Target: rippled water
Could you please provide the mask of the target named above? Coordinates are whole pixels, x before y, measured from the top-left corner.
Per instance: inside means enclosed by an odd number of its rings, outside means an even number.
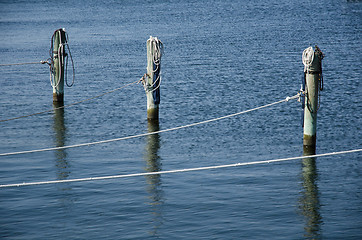
[[[321,108],[318,114],[317,153],[323,153],[361,148],[361,32],[362,6],[360,1],[331,0],[311,1],[274,0],[270,1],[168,1],[80,1],[76,3],[64,1],[0,1],[0,64],[41,61],[48,59],[51,36],[56,28],[65,27],[69,35],[71,51],[76,67],[76,81],[73,87],[65,89],[65,105],[103,93],[139,79],[146,72],[146,41],[150,35],[160,37],[166,49],[162,61],[162,85],[159,123],[149,123],[146,118],[146,97],[141,85],[133,85],[98,99],[50,113],[0,123],[0,153],[5,153],[105,140],[174,127],[230,114],[277,101],[296,94],[300,87],[303,70],[301,55],[305,48],[317,44],[326,55],[323,61],[324,89],[321,95]],[[2,239],[281,239],[362,239],[361,202],[361,153],[346,155],[204,171],[98,181],[54,184],[0,189],[0,235]],[[296,100],[236,117],[181,130],[100,145],[53,151],[0,157],[0,184],[69,179],[188,168],[300,156],[302,152],[301,106]],[[48,66],[38,65],[0,66],[0,120],[7,119],[53,108]]]

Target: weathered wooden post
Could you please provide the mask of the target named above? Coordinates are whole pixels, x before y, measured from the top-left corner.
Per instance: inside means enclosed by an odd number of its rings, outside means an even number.
[[[55,31],[52,37],[53,54],[52,58],[53,58],[52,80],[53,94],[53,102],[63,102],[64,100],[64,70],[65,50],[65,46],[66,40],[65,29],[63,28],[64,29],[59,29]]]
[[[315,151],[316,143],[316,134],[317,116],[317,112],[319,108],[319,90],[323,90],[322,64],[323,54],[317,46],[315,46],[315,50],[311,47],[304,50],[302,58],[304,66],[305,84],[305,99],[304,120],[304,124],[303,145],[306,151],[313,152],[313,148]]]
[[[149,120],[158,119],[159,117],[160,90],[161,78],[161,59],[163,51],[163,45],[161,41],[156,37],[149,36],[151,37],[147,41],[147,73],[146,80],[144,84],[145,89],[147,98],[147,117]]]

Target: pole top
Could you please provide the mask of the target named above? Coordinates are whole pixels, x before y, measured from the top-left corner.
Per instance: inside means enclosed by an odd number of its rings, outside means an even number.
[[[150,36],[148,40],[149,41],[156,41],[156,42],[159,40],[157,39],[159,38],[155,37]]]
[[[315,45],[315,51],[312,46],[309,47],[304,50],[302,56],[302,61],[304,65],[304,72],[309,73],[316,73],[321,72],[321,62],[324,57],[324,55],[317,45]]]

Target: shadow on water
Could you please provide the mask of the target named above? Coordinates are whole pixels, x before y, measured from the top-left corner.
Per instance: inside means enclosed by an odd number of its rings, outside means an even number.
[[[321,239],[321,230],[322,218],[320,214],[320,210],[319,193],[317,183],[318,176],[317,172],[316,163],[316,158],[310,157],[312,158],[306,158],[302,160],[302,188],[301,196],[299,201],[299,205],[301,212],[305,219],[305,232],[304,237],[307,239]],[[306,156],[315,154],[315,149],[308,149],[304,148],[303,155]]]
[[[158,230],[162,223],[162,215],[163,195],[162,184],[160,175],[152,175],[146,176],[147,184],[147,191],[149,194],[148,203],[151,207],[153,229],[150,231],[150,235],[154,236],[158,236]],[[160,138],[159,134],[147,135],[147,142],[145,147],[145,151],[144,158],[146,162],[146,166],[145,170],[148,172],[152,172],[161,171],[162,169],[161,159],[158,153],[160,146]],[[159,124],[158,120],[148,120],[148,132],[152,132],[159,131]]]
[[[54,122],[53,126],[54,132],[55,133],[54,140],[56,147],[61,147],[65,145],[66,133],[66,128],[64,122],[64,108],[58,108],[63,106],[63,103],[53,103],[54,111],[55,112],[54,117]],[[67,155],[66,151],[64,149],[60,149],[55,151],[57,174],[57,179],[60,180],[68,178],[70,173],[69,168],[69,164],[66,159]]]

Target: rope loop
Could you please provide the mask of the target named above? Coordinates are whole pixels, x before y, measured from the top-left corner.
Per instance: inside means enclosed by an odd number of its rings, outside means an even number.
[[[161,75],[161,59],[163,55],[164,51],[164,46],[161,40],[160,41],[157,37],[153,37],[151,35],[148,41],[150,41],[150,49],[153,54],[152,59],[153,64],[153,68],[146,70],[151,74],[145,74],[143,77],[141,82],[142,82],[144,89],[146,93],[153,93],[154,97],[155,104],[158,104],[160,99],[159,94],[159,90],[161,83],[162,80]],[[147,78],[149,79],[147,82]],[[152,77],[153,74],[153,79]]]
[[[315,49],[314,51],[313,47],[309,47],[303,51],[302,57],[302,61],[304,66],[304,74],[303,87],[304,95],[306,98],[306,104],[305,104],[310,112],[313,113],[317,112],[320,108],[320,95],[322,94],[318,94],[318,104],[317,109],[312,109],[310,102],[308,91],[308,89],[306,79],[306,74],[318,74],[318,91],[323,91],[324,87],[322,68],[322,60],[325,56],[318,46],[316,45],[315,44]],[[315,59],[316,56],[318,60],[318,63],[313,65],[312,67],[313,62]],[[304,109],[304,105],[303,103],[303,107]]]
[[[148,76],[146,83],[147,84],[144,88],[147,94],[151,94],[152,95],[153,103],[157,105],[158,104],[160,103],[160,87],[162,79],[161,72],[161,59],[164,52],[164,46],[162,42],[156,37],[154,37],[150,36],[149,40],[147,41],[149,45],[150,51],[148,54],[152,54],[151,58],[152,62],[152,66],[148,66],[147,70],[150,76]]]
[[[52,87],[54,88],[58,87],[59,84],[61,79],[61,75],[59,72],[58,77],[58,79],[54,79],[56,74],[55,72],[54,59],[58,59],[58,68],[61,69],[65,67],[65,77],[64,75],[65,82],[68,87],[72,87],[74,83],[75,77],[75,70],[74,63],[68,42],[69,40],[69,36],[65,29],[64,28],[62,29],[57,29],[53,34],[51,38],[51,44],[49,52],[50,58],[50,65],[49,63],[50,71],[50,82]],[[69,85],[67,75],[68,69],[68,57],[69,55],[72,65],[72,77],[73,75],[72,81]],[[54,49],[55,37],[55,36],[59,31],[59,44],[58,49]],[[64,33],[64,39],[62,39],[62,33]]]
[[[158,64],[159,66],[161,62],[161,58],[164,52],[164,50],[163,43],[156,37],[152,38],[151,39],[151,47],[153,48],[155,55],[154,53],[153,60],[154,64],[158,67]],[[157,71],[157,69],[153,71]]]
[[[304,72],[307,72],[309,67],[311,66],[314,59],[314,52],[313,47],[309,46],[311,47],[309,47],[303,51],[302,57],[302,61],[304,66]]]

